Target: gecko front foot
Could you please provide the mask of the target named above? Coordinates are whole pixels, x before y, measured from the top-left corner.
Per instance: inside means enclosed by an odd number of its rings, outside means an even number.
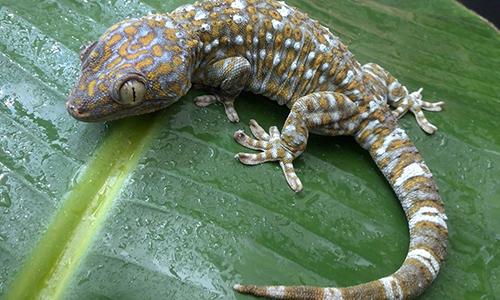
[[[279,161],[281,167],[283,171],[288,184],[296,192],[300,192],[303,187],[301,182],[295,172],[292,162],[294,158],[298,156],[298,154],[291,151],[285,147],[281,139],[280,133],[277,127],[275,126],[270,127],[269,134],[254,120],[250,120],[250,128],[255,139],[248,136],[241,130],[236,131],[234,135],[235,140],[241,145],[247,148],[262,151],[259,153],[239,153],[234,157],[242,163],[248,165],[255,165],[270,161]]]
[[[239,117],[235,109],[234,104],[234,99],[231,99],[226,97],[215,95],[201,95],[203,96],[199,96],[194,99],[194,103],[199,107],[205,107],[216,102],[221,102],[224,106],[225,112],[227,116],[230,121],[235,123],[239,122]]]
[[[410,110],[414,114],[418,124],[427,134],[432,134],[437,131],[437,127],[430,123],[425,116],[422,110],[433,111],[441,111],[444,104],[443,101],[433,103],[431,102],[423,101],[421,93],[424,88],[420,88],[419,90],[408,95],[408,96],[401,100],[401,102],[393,112],[393,115],[399,119],[406,111]]]

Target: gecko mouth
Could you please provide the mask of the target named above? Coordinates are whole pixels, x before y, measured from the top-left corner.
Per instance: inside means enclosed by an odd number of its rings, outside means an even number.
[[[165,108],[170,105],[177,101],[177,99],[163,99],[159,100],[149,101],[140,105],[132,107],[123,107],[119,110],[102,108],[98,110],[83,111],[76,105],[70,101],[66,102],[66,107],[69,114],[74,118],[80,121],[87,122],[102,122],[115,120],[120,119],[131,116],[140,115],[149,113]]]

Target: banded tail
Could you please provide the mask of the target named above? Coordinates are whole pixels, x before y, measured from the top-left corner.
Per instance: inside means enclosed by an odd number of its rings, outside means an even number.
[[[410,242],[409,251],[401,267],[392,275],[366,283],[344,288],[327,288],[304,286],[269,286],[235,285],[234,289],[239,292],[264,297],[279,299],[314,299],[323,300],[346,299],[403,299],[414,298],[422,293],[432,282],[436,277],[446,254],[448,233],[444,208],[431,173],[413,144],[403,130],[393,126],[385,125],[377,120],[366,120],[361,123],[360,130],[355,134],[356,139],[364,148],[368,150],[378,166],[389,182],[401,203],[409,224]]]

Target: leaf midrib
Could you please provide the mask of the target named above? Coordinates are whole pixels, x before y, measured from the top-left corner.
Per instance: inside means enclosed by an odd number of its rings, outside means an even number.
[[[153,118],[149,117],[147,121],[142,118],[136,118],[122,121],[113,126],[111,131],[77,180],[77,182],[65,196],[62,205],[50,223],[43,236],[32,250],[31,255],[27,260],[8,290],[6,299],[30,299],[34,298],[53,299],[60,299],[63,295],[65,288],[91,244],[91,240],[95,237],[121,188],[126,179],[137,164],[142,152],[156,134],[160,121],[157,113]]]

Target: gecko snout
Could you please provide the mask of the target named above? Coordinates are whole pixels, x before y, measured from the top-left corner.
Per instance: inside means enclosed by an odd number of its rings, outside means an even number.
[[[70,100],[66,102],[66,108],[69,114],[76,119],[82,119],[83,115],[83,113],[79,107],[73,103],[74,102]]]

